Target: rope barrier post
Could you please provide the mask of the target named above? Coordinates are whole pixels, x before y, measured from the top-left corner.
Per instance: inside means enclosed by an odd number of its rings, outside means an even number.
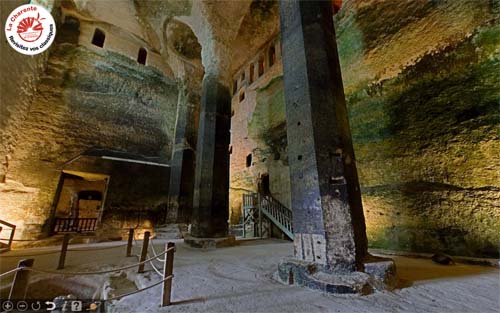
[[[65,264],[65,260],[68,246],[70,238],[70,236],[69,234],[65,234],[63,238],[60,255],[59,262],[57,269],[64,269]]]
[[[25,299],[29,280],[29,275],[30,271],[22,269],[15,273],[14,279],[11,287],[8,299],[10,300],[17,299]],[[32,267],[35,259],[24,259],[19,261],[18,268]]]
[[[149,243],[150,232],[148,231],[147,230],[144,234],[143,244],[142,246],[142,250],[139,263],[140,262],[144,262],[146,259],[148,251],[148,247]],[[144,269],[145,263],[143,263],[139,265],[138,269],[138,273],[143,273],[144,271]]]
[[[128,239],[126,255],[126,257],[131,257],[131,253],[133,240],[134,236],[134,229],[132,228],[129,229]]]
[[[167,306],[171,304],[171,295],[172,279],[165,279],[172,275],[173,271],[174,253],[175,243],[171,242],[167,242],[165,249],[167,251],[164,264],[164,270],[162,296],[162,302],[161,306]]]

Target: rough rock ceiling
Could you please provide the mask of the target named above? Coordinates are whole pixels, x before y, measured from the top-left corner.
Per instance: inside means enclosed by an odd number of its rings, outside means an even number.
[[[141,38],[145,38],[143,29],[137,18],[136,19],[137,13],[135,7],[131,1],[127,0],[104,1],[94,0],[63,0],[61,4],[66,11],[70,11],[81,19],[92,21],[92,20],[105,22],[109,24],[114,25]],[[154,44],[150,43],[154,47],[156,48]]]
[[[235,40],[232,47],[232,72],[236,71],[250,58],[258,51],[261,46],[265,44],[268,40],[279,32],[279,17],[278,2],[273,0],[253,0],[242,22]]]
[[[101,1],[96,0],[62,0],[63,7],[83,19],[104,22],[114,25],[141,38],[155,50],[160,52],[175,72],[177,77],[186,76],[186,70],[184,64],[188,63],[192,67],[199,68],[200,70],[220,72],[227,78],[257,52],[259,48],[273,36],[279,32],[279,25],[278,4],[276,0],[166,0],[162,1],[128,0]]]

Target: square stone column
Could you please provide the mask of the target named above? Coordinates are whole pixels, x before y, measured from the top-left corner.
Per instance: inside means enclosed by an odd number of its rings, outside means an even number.
[[[175,146],[171,162],[169,184],[168,207],[166,221],[168,223],[187,223],[191,217],[193,198],[195,163],[195,151],[191,148],[186,148],[185,145],[182,143]]]
[[[180,223],[187,222],[191,217],[193,200],[195,157],[195,152],[187,140],[187,129],[189,125],[195,118],[195,105],[191,102],[188,91],[184,88],[180,88],[176,118],[176,122],[170,169],[168,203],[168,207],[165,222],[172,223]]]
[[[367,242],[361,197],[343,87],[333,22],[332,1],[314,1],[280,0],[281,35],[287,124],[288,156],[290,168],[294,237],[294,261],[280,264],[280,277],[286,281],[288,275],[297,276],[294,282],[308,286],[319,286],[326,291],[339,292],[365,292],[369,278],[363,273],[367,250]],[[325,273],[320,280],[313,277],[317,272]],[[322,284],[330,279],[331,283]]]
[[[226,237],[228,233],[229,199],[229,158],[231,99],[229,89],[221,83],[216,76],[205,75],[202,88],[201,108],[198,135],[196,162],[194,196],[191,235],[196,238],[215,238]]]

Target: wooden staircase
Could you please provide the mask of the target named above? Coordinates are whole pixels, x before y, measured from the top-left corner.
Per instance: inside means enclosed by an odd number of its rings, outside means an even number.
[[[246,229],[249,224],[254,230],[254,237],[263,237],[265,230],[263,226],[264,220],[266,219],[276,226],[279,229],[289,238],[293,240],[294,237],[292,223],[292,211],[281,203],[270,194],[256,193],[243,194],[243,238],[247,235]],[[269,230],[267,232],[269,235]]]

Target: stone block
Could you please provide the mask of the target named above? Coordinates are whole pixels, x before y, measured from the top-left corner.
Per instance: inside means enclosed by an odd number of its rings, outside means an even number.
[[[391,290],[395,288],[398,280],[396,273],[396,267],[394,262],[392,259],[370,255],[368,255],[363,263],[364,265],[364,272],[371,276],[371,283],[373,287],[379,290]]]
[[[315,290],[320,290],[328,293],[351,294],[358,294],[363,295],[371,293],[373,290],[370,283],[372,279],[368,274],[361,272],[327,272],[321,267],[314,263],[291,259],[285,259],[279,264],[278,273],[280,280],[291,285],[303,286]]]

